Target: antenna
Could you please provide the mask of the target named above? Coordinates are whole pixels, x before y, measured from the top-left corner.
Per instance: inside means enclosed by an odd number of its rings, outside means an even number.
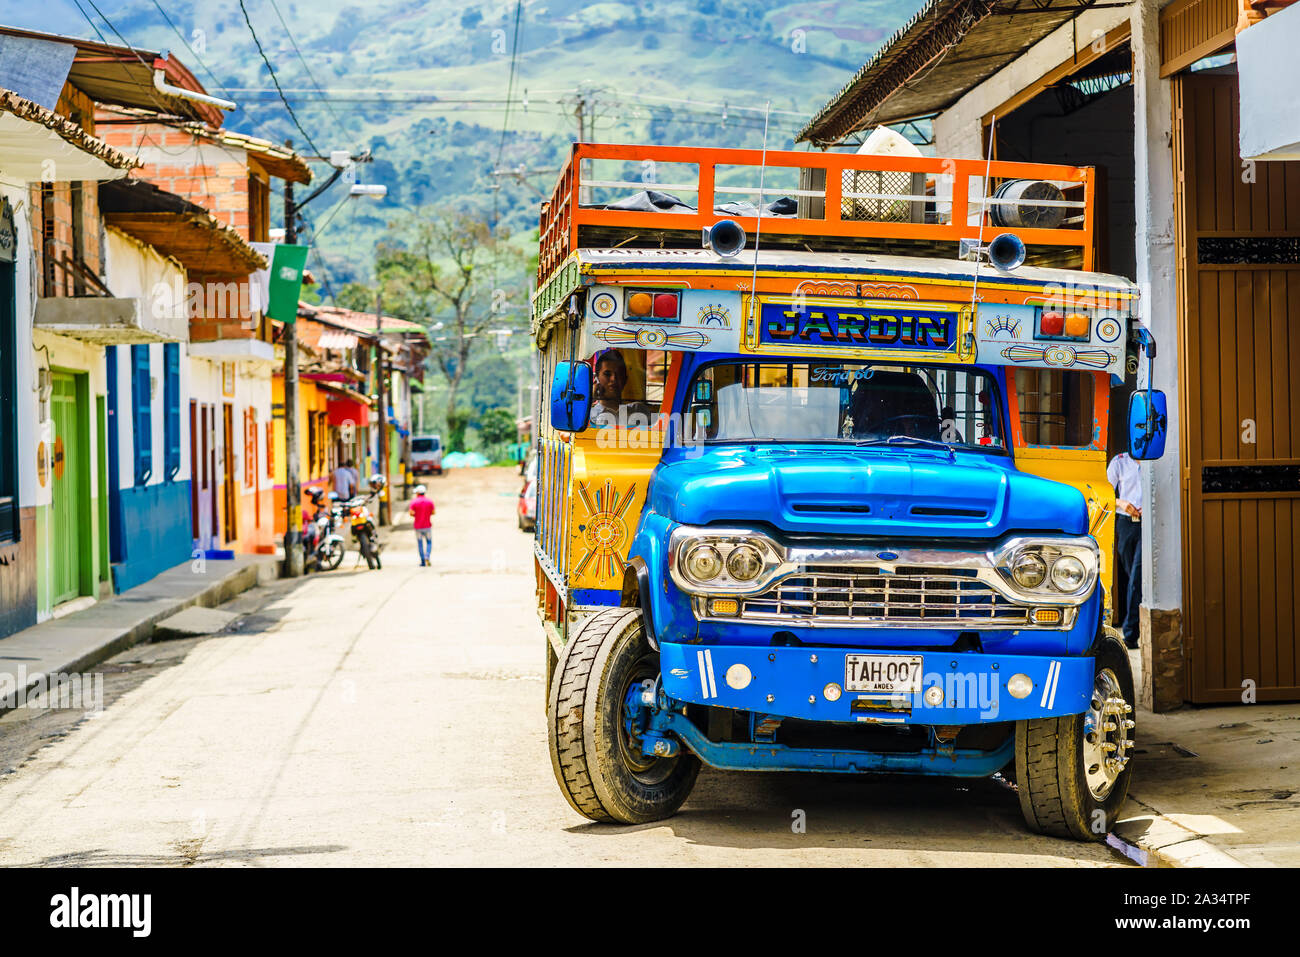
[[[989,190],[989,175],[991,168],[991,157],[996,139],[996,115],[992,114],[990,118],[988,146],[986,152],[986,170],[982,185],[982,195],[978,238],[977,242],[979,249],[983,250],[983,237],[987,202]],[[980,253],[976,253],[976,267],[972,289],[971,309],[973,313],[976,308],[978,286],[981,264]]]
[[[770,99],[765,103],[764,122],[764,130],[760,172],[760,180],[757,209],[757,218],[755,238],[754,259],[751,287],[750,332],[756,330],[758,303],[757,282],[758,257],[761,238],[761,223],[763,207],[766,155],[768,136],[768,118],[770,114]]]

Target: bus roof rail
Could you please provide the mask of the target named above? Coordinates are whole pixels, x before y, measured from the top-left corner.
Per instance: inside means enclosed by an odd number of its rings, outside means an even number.
[[[1094,170],[1090,167],[935,157],[767,150],[742,149],[575,143],[550,197],[541,207],[538,279],[540,285],[575,249],[623,246],[699,249],[701,230],[726,217],[753,234],[761,214],[763,246],[823,251],[955,257],[961,239],[978,239],[981,226],[1015,233],[1028,247],[1028,264],[1088,270],[1094,269]],[[768,186],[758,187],[765,167]]]

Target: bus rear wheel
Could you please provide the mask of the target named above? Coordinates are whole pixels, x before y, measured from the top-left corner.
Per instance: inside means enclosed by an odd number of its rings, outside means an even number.
[[[643,756],[637,742],[629,736],[623,709],[630,689],[659,674],[659,656],[646,642],[639,608],[607,608],[587,618],[566,645],[552,681],[548,704],[548,735],[554,774],[562,792],[575,811],[595,821],[628,824],[644,823],[668,818],[680,808],[693,788],[700,766],[699,758],[684,749],[672,757]]]

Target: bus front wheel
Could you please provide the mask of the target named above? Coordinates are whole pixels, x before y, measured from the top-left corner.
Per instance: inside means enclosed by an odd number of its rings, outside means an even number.
[[[668,818],[680,808],[692,790],[701,765],[697,757],[684,749],[672,757],[647,757],[629,734],[623,708],[632,687],[659,674],[659,656],[646,642],[639,608],[608,608],[586,618],[567,644],[552,681],[548,703],[548,735],[553,769],[562,793],[577,812],[595,821],[628,824],[644,823]]]
[[[1015,748],[1015,774],[1023,817],[1032,831],[1077,840],[1104,840],[1113,824],[1126,797],[1131,776],[1135,721],[1134,683],[1126,648],[1113,637],[1103,636],[1094,647],[1095,668],[1094,685],[1088,710],[1078,715],[1017,721]]]

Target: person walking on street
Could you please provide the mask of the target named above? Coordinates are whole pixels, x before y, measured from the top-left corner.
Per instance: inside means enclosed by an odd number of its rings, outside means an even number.
[[[1141,524],[1143,493],[1138,465],[1127,453],[1119,453],[1111,461],[1107,469],[1108,481],[1114,486],[1116,493],[1116,560],[1118,575],[1116,591],[1123,602],[1116,601],[1116,622],[1120,627],[1129,648],[1137,648],[1140,633],[1139,612],[1141,597],[1142,564],[1141,555]]]
[[[432,539],[432,528],[431,517],[436,511],[433,501],[427,497],[425,485],[417,485],[414,489],[415,496],[408,505],[408,512],[412,515],[421,567],[431,565]]]
[[[355,495],[359,482],[356,470],[352,468],[352,461],[348,459],[335,468],[332,474],[332,481],[333,489],[339,496],[340,500],[345,501]]]

